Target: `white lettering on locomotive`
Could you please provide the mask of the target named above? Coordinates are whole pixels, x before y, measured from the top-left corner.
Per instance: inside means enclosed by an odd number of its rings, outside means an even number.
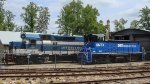
[[[97,47],[104,46],[104,44],[102,43],[97,43],[96,45]]]
[[[127,45],[123,44],[118,44],[118,47],[136,47],[136,45],[129,45],[125,44]]]

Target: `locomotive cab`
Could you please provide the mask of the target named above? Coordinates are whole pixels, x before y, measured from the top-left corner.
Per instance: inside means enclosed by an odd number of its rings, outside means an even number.
[[[84,35],[84,41],[85,43],[96,42],[105,41],[105,35],[103,34],[91,34],[87,35]]]

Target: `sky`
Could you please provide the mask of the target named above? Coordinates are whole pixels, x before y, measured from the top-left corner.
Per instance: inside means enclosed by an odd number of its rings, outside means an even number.
[[[130,26],[130,22],[133,20],[139,20],[139,10],[146,6],[150,7],[150,0],[80,0],[82,1],[84,6],[86,6],[88,4],[92,5],[92,6],[97,8],[100,14],[100,17],[99,15],[98,20],[103,20],[105,25],[106,23],[106,22],[109,18],[110,22],[110,27],[111,31],[114,31],[114,26],[113,22],[115,19],[120,20],[118,19],[123,18],[129,21],[128,22],[125,26],[127,28],[131,27]],[[60,15],[60,10],[61,10],[63,6],[71,2],[73,0],[6,0],[5,3],[4,7],[6,10],[10,10],[15,16],[14,21],[17,25],[22,26],[25,24],[20,16],[22,12],[23,13],[22,7],[26,7],[30,2],[34,2],[35,3],[39,6],[41,6],[48,7],[50,12],[50,21],[48,26],[48,30],[47,32],[51,34],[53,33],[57,33],[58,29],[58,24],[55,24],[58,18],[59,13]]]

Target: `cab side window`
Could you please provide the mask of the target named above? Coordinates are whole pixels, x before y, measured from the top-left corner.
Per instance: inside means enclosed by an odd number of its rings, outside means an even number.
[[[29,41],[30,45],[36,45],[36,40],[31,40]]]

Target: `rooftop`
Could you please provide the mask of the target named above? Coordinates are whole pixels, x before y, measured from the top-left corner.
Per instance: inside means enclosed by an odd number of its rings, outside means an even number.
[[[9,42],[16,41],[17,42],[22,41],[21,36],[21,32],[5,31],[0,31],[0,40],[3,45],[9,45]],[[29,37],[33,37],[29,34],[35,34],[37,33],[26,32],[26,35],[27,33]]]
[[[146,30],[137,29],[133,29],[129,28],[130,29],[125,29],[114,33],[111,35],[132,35],[130,34],[134,35],[139,34],[148,35],[146,34],[150,35],[150,31]]]

